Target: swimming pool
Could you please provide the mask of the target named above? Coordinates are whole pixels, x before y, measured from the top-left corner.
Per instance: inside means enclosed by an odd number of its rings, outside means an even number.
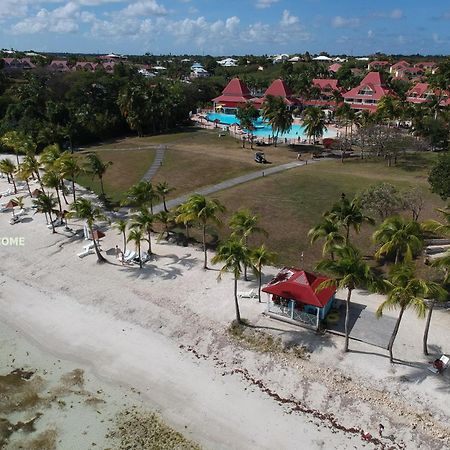
[[[218,120],[221,124],[230,126],[236,123],[240,124],[239,120],[234,114],[212,113],[208,113],[206,116],[208,120],[213,121]],[[253,132],[254,137],[267,137],[272,136],[272,127],[260,117],[253,123],[256,128]],[[293,124],[289,131],[278,136],[281,139],[287,138],[288,139],[295,139],[299,138],[303,139],[307,137],[304,131],[303,125]],[[323,137],[333,137],[334,133],[326,130]]]

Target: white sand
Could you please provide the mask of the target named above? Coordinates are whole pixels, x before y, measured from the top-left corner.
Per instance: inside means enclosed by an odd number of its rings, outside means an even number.
[[[407,313],[399,335],[395,350],[409,365],[390,365],[386,351],[363,343],[351,341],[351,348],[359,351],[345,355],[341,354],[342,338],[335,336],[318,336],[308,331],[265,318],[260,314],[265,305],[249,299],[241,300],[242,316],[287,339],[303,343],[313,350],[310,361],[293,362],[281,356],[260,354],[241,348],[230,340],[225,329],[234,317],[232,278],[227,276],[218,284],[216,271],[201,269],[202,253],[197,249],[157,243],[153,249],[158,256],[141,271],[137,266],[123,267],[115,262],[114,255],[106,256],[112,264],[97,265],[95,254],[82,259],[76,257],[85,241],[65,235],[61,227],[55,236],[47,229],[42,214],[32,215],[32,221],[10,226],[8,212],[0,215],[0,236],[24,236],[25,247],[2,247],[0,269],[0,305],[3,321],[39,346],[46,353],[69,360],[108,382],[131,386],[141,391],[149,408],[157,409],[167,422],[206,448],[223,449],[283,449],[374,448],[357,434],[334,430],[325,422],[307,413],[291,412],[293,404],[281,404],[239,374],[230,374],[233,369],[246,370],[250,377],[260,381],[271,391],[322,413],[333,413],[340,424],[348,428],[356,427],[376,435],[379,422],[386,426],[383,444],[411,448],[443,448],[444,438],[449,436],[449,373],[437,377],[426,370],[427,359],[421,356],[421,334],[424,323]],[[449,351],[448,312],[436,310],[429,342],[442,352]],[[108,230],[102,246],[106,250],[122,243],[115,230]],[[380,298],[355,293],[355,300],[375,310]],[[255,284],[242,282],[239,290],[248,291]],[[82,228],[80,223],[70,222],[74,231]],[[6,186],[5,181],[0,179],[0,193]],[[190,345],[196,352],[186,351]]]

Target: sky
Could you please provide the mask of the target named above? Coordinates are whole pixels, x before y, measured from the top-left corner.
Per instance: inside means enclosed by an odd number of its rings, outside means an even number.
[[[326,51],[333,54],[345,54],[360,56],[378,52],[393,54],[450,54],[450,2],[446,0],[377,0],[373,1],[359,0],[59,0],[0,0],[0,47],[10,49],[61,52],[143,54],[196,54],[227,55],[297,53]]]

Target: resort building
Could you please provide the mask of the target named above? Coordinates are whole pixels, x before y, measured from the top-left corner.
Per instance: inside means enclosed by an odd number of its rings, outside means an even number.
[[[332,63],[328,68],[328,72],[331,72],[329,73],[334,74],[338,72],[338,71],[342,66],[342,64],[338,63]]]
[[[353,109],[362,110],[376,111],[377,104],[383,96],[392,94],[392,93],[383,82],[379,72],[369,72],[358,86],[343,94],[344,102],[349,104]]]
[[[337,106],[335,96],[336,92],[341,92],[342,90],[337,79],[313,79],[312,81],[313,87],[320,93],[312,98],[302,99],[302,104],[305,106],[316,106],[330,108],[334,108]]]
[[[252,99],[251,93],[247,86],[243,81],[238,78],[233,78],[227,85],[222,92],[220,96],[213,99],[212,101],[214,104],[214,109],[220,109],[224,112],[233,113],[238,107],[243,106]]]
[[[204,68],[201,63],[195,62],[194,62],[191,67],[191,72],[190,77],[193,78],[201,78],[208,77],[210,76],[209,72],[205,69]]]
[[[34,63],[32,63],[30,58],[2,58],[2,59],[4,63],[4,70],[11,70],[9,71],[18,70],[28,70],[33,69],[36,67]]]
[[[422,82],[414,85],[407,93],[407,101],[416,104],[420,104],[425,103],[431,101],[436,98],[441,98],[440,106],[446,106],[450,105],[450,92],[446,91],[433,90],[428,83],[422,83]]]
[[[389,70],[390,73],[395,75],[396,72],[400,69],[410,67],[410,64],[407,62],[403,60],[392,65]]]
[[[69,65],[67,60],[52,60],[48,67],[51,70],[61,72],[67,72],[71,71],[71,67]]]
[[[435,62],[422,62],[414,64],[414,67],[420,68],[427,72],[434,74],[438,66],[437,65]]]
[[[322,289],[318,289],[322,283],[329,280],[327,277],[311,273],[300,269],[289,267],[285,267],[261,290],[268,294],[267,310],[265,314],[276,319],[315,329],[319,328],[320,321],[324,320],[332,306],[335,297],[336,287],[332,286]]]
[[[424,75],[424,70],[418,67],[402,67],[398,69],[397,69],[394,74],[394,78],[398,79],[411,80],[420,76]]]
[[[256,108],[261,108],[264,102],[268,96],[281,97],[286,105],[290,108],[299,106],[301,102],[298,98],[294,97],[292,91],[287,85],[285,81],[281,79],[276,79],[270,85],[265,92],[263,97],[253,99]]]
[[[311,59],[314,61],[323,62],[328,62],[333,61],[332,58],[328,57],[324,55],[320,55]]]
[[[367,70],[372,71],[387,70],[391,65],[392,64],[388,61],[372,61],[368,64],[367,69]]]
[[[223,67],[236,67],[237,65],[237,60],[232,58],[225,58],[225,59],[217,61],[217,64]]]

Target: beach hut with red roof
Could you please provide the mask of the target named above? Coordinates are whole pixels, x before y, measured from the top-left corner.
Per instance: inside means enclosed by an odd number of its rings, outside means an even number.
[[[227,85],[222,92],[220,96],[213,99],[215,109],[219,107],[225,109],[236,109],[243,106],[252,99],[250,92],[247,86],[243,81],[238,78],[233,78]]]
[[[291,267],[285,267],[261,290],[269,295],[266,314],[271,317],[311,328],[317,329],[321,320],[324,320],[327,314],[331,308],[335,297],[336,287],[331,286],[319,290],[319,287],[322,283],[329,280],[327,277]]]
[[[392,91],[386,87],[379,72],[369,72],[358,86],[343,94],[344,102],[349,104],[354,109],[362,110],[366,109],[372,112],[376,111],[377,104],[384,95],[393,95]]]
[[[284,80],[280,79],[276,79],[270,85],[265,92],[263,97],[254,99],[253,101],[256,108],[260,108],[266,99],[268,95],[275,97],[282,97],[286,105],[290,107],[294,107],[300,104],[299,100],[294,96],[291,90]]]

